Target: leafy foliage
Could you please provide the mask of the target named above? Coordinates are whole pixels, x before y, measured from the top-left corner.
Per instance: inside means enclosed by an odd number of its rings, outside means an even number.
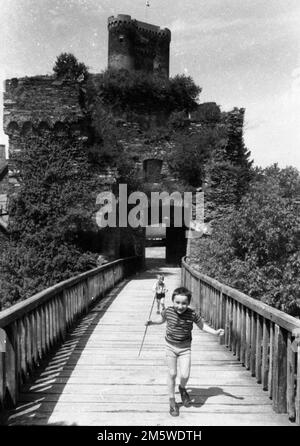
[[[90,253],[81,243],[80,234],[97,229],[92,219],[97,193],[97,177],[95,169],[89,162],[84,143],[70,136],[57,137],[50,134],[45,137],[33,137],[27,140],[25,149],[15,155],[13,161],[19,174],[20,187],[18,193],[12,201],[10,211],[10,240],[0,258],[0,301],[3,307],[23,299],[51,285],[88,269],[95,264],[95,254]]]
[[[249,191],[242,199],[239,207],[215,223],[213,238],[200,240],[194,250],[193,261],[203,272],[239,289],[254,298],[259,299],[273,306],[296,316],[300,316],[300,217],[298,200],[300,195],[300,174],[295,168],[280,169],[275,165],[263,170],[257,170]]]
[[[53,70],[57,77],[70,80],[80,80],[82,81],[86,79],[88,75],[88,69],[84,63],[78,61],[76,57],[71,53],[61,53],[57,58]]]
[[[170,137],[172,144],[172,150],[169,154],[169,166],[176,175],[188,185],[194,187],[200,187],[205,178],[206,168],[208,162],[216,148],[221,143],[222,137],[219,129],[206,126],[202,126],[197,132],[193,131],[188,127],[186,128],[180,127],[184,129],[181,131],[179,126],[173,131]]]
[[[206,215],[209,220],[221,218],[234,210],[239,203],[241,199],[248,190],[250,181],[253,175],[251,167],[250,152],[246,149],[243,138],[244,109],[240,109],[234,108],[232,111],[224,113],[218,126],[219,130],[219,144],[215,145],[215,150],[213,151],[205,169],[205,174],[207,185],[205,190],[206,210]]]
[[[172,111],[193,110],[197,104],[196,100],[201,90],[193,81],[191,77],[187,77],[182,75],[169,79],[141,71],[114,70],[110,69],[104,72],[87,86],[87,93],[88,101],[91,102],[96,98],[100,98],[102,103],[111,107],[116,111],[132,111],[140,114],[144,114],[163,111],[170,114]]]

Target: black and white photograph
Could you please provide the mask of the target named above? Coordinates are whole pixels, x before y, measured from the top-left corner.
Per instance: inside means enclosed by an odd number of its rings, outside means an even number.
[[[208,441],[221,427],[244,428],[293,428],[300,424],[300,0],[0,0],[0,431],[34,439],[70,432],[69,443],[75,440],[131,444],[143,441]]]

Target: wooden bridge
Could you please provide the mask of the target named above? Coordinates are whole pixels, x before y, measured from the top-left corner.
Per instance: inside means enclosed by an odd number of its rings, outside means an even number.
[[[140,258],[128,258],[111,263],[54,286],[0,313],[2,348],[0,359],[0,377],[1,425],[94,425],[101,426],[124,425],[196,425],[293,425],[300,424],[300,351],[297,337],[300,327],[298,320],[259,302],[194,271],[183,261],[182,270],[153,263],[146,271],[139,271]],[[150,326],[140,356],[138,354],[153,298],[152,286],[158,272],[163,272],[170,291],[182,283],[193,291],[193,305],[212,326],[225,328],[224,346],[215,336],[193,328],[192,371],[188,387],[192,401],[191,408],[180,407],[180,417],[172,418],[168,413],[168,398],[166,384],[167,371],[164,360],[164,326]],[[166,304],[171,304],[169,291]],[[152,318],[156,317],[154,308]]]

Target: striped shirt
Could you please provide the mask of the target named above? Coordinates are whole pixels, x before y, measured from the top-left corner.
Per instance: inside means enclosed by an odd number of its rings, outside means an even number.
[[[201,329],[203,329],[203,319],[195,311],[188,307],[186,311],[181,314],[177,313],[175,309],[171,306],[162,311],[161,315],[163,320],[167,322],[166,333],[166,341],[176,344],[180,344],[192,340],[192,336],[191,334],[193,327],[194,322]]]

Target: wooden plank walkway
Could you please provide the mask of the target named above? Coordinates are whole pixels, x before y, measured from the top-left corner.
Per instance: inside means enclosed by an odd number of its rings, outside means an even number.
[[[180,417],[174,418],[168,414],[168,398],[166,386],[166,368],[164,358],[164,326],[149,326],[142,354],[138,354],[144,331],[144,325],[149,313],[153,296],[152,287],[158,272],[156,268],[138,275],[131,281],[122,283],[105,298],[83,319],[53,356],[38,371],[20,395],[18,406],[5,414],[2,424],[15,425],[96,425],[100,426],[129,425],[183,425],[203,426],[210,425],[295,425],[287,420],[287,415],[274,414],[267,392],[263,392],[249,372],[222,346],[214,336],[200,331],[195,327],[193,331],[192,370],[188,388],[192,398],[192,406],[188,408],[180,407]],[[180,284],[180,268],[159,268],[163,272],[169,291],[166,304],[170,304],[171,291]]]

